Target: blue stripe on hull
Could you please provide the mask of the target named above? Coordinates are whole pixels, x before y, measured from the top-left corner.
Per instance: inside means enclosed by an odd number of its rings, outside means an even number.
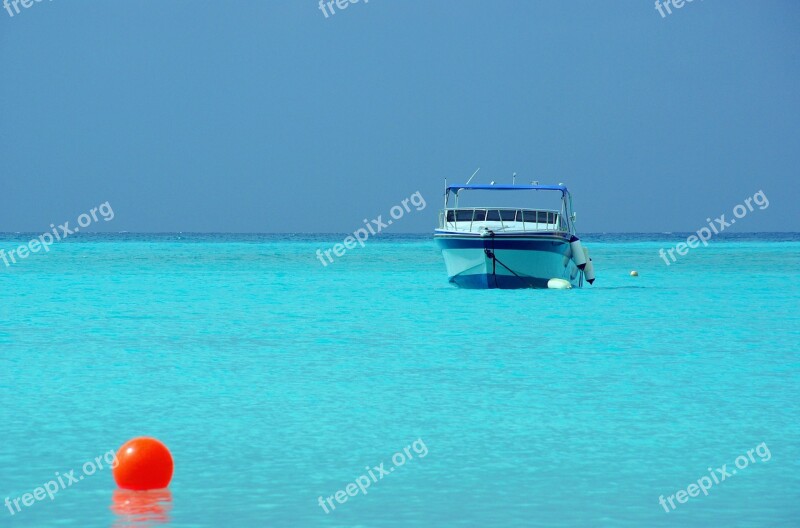
[[[437,236],[434,241],[440,249],[466,249],[475,248],[496,249],[500,250],[504,249],[550,251],[563,254],[565,251],[565,243],[568,244],[568,239],[564,237],[530,238],[473,237],[469,238],[460,238]]]

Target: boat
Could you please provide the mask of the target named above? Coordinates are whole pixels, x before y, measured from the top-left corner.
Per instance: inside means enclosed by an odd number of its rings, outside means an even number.
[[[449,185],[445,182],[444,209],[440,212],[438,227],[433,235],[435,243],[442,253],[450,283],[462,288],[489,289],[547,288],[549,284],[563,284],[568,288],[581,288],[585,282],[592,284],[595,279],[592,261],[577,235],[574,226],[576,215],[572,208],[572,197],[565,185],[540,185],[537,181],[530,184],[465,184]],[[546,193],[558,208],[548,209],[537,208],[480,206],[476,207],[460,207],[459,200],[463,194],[471,191],[514,192],[514,198],[524,193]],[[556,194],[560,200],[555,202]]]

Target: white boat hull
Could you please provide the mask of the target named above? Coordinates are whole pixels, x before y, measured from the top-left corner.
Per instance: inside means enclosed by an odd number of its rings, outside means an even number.
[[[494,289],[547,288],[548,280],[556,278],[566,280],[575,288],[582,286],[582,273],[572,258],[569,237],[561,233],[541,234],[482,236],[474,233],[466,234],[437,231],[434,238],[443,255],[450,282],[464,288]]]

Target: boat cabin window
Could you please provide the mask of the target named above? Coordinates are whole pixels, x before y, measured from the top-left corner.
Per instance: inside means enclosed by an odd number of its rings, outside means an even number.
[[[557,223],[557,214],[552,212],[544,211],[523,211],[523,217],[525,222],[528,223],[554,224]]]
[[[456,221],[459,222],[469,222],[473,221],[473,213],[475,216],[475,220],[483,221],[483,216],[484,218],[486,212],[483,210],[479,210],[474,212],[472,209],[467,209],[463,210],[459,209],[460,210],[447,210],[447,221],[450,222]]]
[[[498,210],[488,210],[487,221],[506,222],[512,222],[515,220],[516,210]]]
[[[447,222],[516,222],[531,224],[543,224],[547,225],[558,224],[561,216],[556,212],[548,211],[526,210],[502,209],[448,209],[446,215]]]

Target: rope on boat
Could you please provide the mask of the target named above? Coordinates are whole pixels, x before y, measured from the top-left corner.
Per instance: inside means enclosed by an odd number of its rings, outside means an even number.
[[[527,285],[527,282],[519,275],[503,263],[498,259],[496,257],[494,252],[495,248],[494,245],[495,239],[495,235],[493,231],[490,231],[490,235],[492,242],[492,249],[484,248],[485,253],[488,257],[492,259],[493,263],[493,268],[492,273],[496,287],[498,287],[496,275],[496,264],[500,263],[499,264],[523,282],[523,284]]]

